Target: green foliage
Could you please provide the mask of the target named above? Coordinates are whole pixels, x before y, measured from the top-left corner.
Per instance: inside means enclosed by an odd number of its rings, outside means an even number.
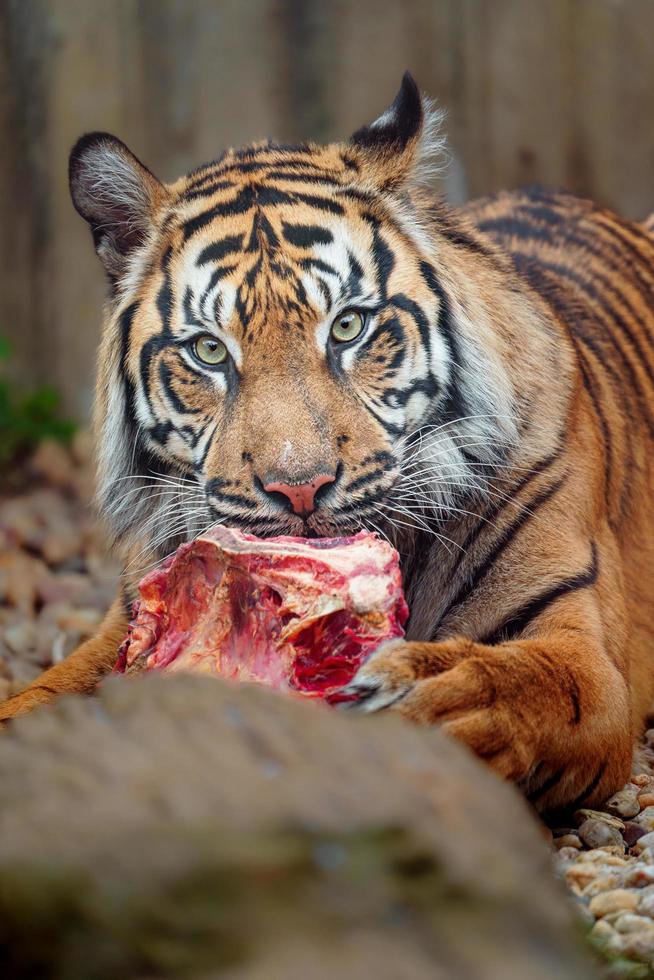
[[[2,368],[11,358],[11,346],[6,338],[0,336],[0,466],[5,466],[17,457],[32,450],[45,438],[52,438],[62,442],[69,441],[75,430],[75,423],[60,416],[60,396],[54,388],[45,385],[28,392],[17,391],[3,375]]]

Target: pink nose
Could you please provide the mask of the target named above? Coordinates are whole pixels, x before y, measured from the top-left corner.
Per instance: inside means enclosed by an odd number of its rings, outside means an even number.
[[[264,487],[264,491],[280,493],[287,497],[291,504],[293,510],[296,514],[307,515],[315,510],[314,501],[317,491],[324,485],[335,482],[335,476],[324,474],[316,477],[310,482],[301,484],[288,484],[280,482],[267,483]]]

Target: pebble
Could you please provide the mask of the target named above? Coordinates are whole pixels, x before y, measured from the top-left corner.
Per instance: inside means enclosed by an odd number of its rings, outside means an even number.
[[[624,844],[620,829],[608,824],[604,821],[597,819],[587,819],[580,825],[578,833],[580,839],[590,848],[602,848],[608,846],[613,846],[624,851]]]
[[[628,848],[633,847],[640,838],[644,836],[647,832],[642,826],[632,821],[626,821],[622,835],[625,843]]]
[[[639,901],[638,908],[639,913],[648,916],[652,919],[654,919],[654,894],[646,892],[641,892],[641,896]]]
[[[651,784],[651,779],[649,775],[645,773],[638,774],[633,774],[630,779],[631,783],[639,787],[647,787]]]
[[[647,865],[638,864],[626,873],[624,881],[625,886],[642,889],[654,883],[654,867]]]
[[[654,794],[648,787],[648,790],[639,794],[637,798],[639,806],[642,810],[646,808],[654,805]]]
[[[592,941],[609,954],[617,954],[621,952],[623,940],[613,927],[603,920],[598,920],[593,926],[589,934]]]
[[[637,892],[624,889],[617,889],[605,892],[594,897],[589,904],[589,909],[591,913],[598,918],[602,918],[609,913],[623,910],[626,911],[635,911],[639,903],[639,898]]]
[[[654,846],[654,832],[647,832],[637,840],[634,846],[634,850],[638,852],[642,852],[646,849]]]
[[[582,808],[576,811],[573,816],[578,827],[588,820],[600,821],[620,831],[624,828],[624,823],[620,818],[602,811]]]
[[[654,921],[646,916],[627,912],[622,914],[614,921],[613,926],[618,933],[628,933],[639,932],[645,930],[654,930]]]
[[[638,800],[637,792],[634,787],[625,787],[606,801],[603,808],[606,812],[612,815],[626,820],[639,814],[642,807]]]
[[[654,830],[654,806],[646,806],[634,820],[639,825],[647,829],[647,831]]]
[[[578,849],[582,848],[582,842],[577,834],[569,833],[561,836],[555,839],[554,844],[557,850],[568,847]]]
[[[654,962],[654,930],[647,930],[641,932],[633,933],[626,937],[622,947],[621,953],[626,957],[649,963]]]
[[[593,880],[583,889],[581,894],[586,898],[591,898],[601,893],[616,889],[623,885],[624,874],[620,871],[615,870],[605,875],[599,875]]]

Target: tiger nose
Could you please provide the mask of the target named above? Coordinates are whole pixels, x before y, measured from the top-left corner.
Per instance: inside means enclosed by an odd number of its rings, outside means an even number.
[[[298,484],[291,484],[280,482],[272,482],[264,485],[264,491],[271,493],[279,493],[283,495],[289,500],[293,512],[306,517],[315,510],[315,497],[321,487],[335,482],[335,475],[321,474],[309,482]]]

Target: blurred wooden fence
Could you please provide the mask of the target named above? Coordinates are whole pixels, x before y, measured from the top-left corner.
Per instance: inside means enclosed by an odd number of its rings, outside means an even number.
[[[216,156],[223,146],[266,136],[288,139],[341,137],[375,116],[392,98],[405,67],[446,107],[453,161],[444,189],[452,200],[531,182],[565,186],[593,196],[636,218],[654,209],[654,0],[286,0],[0,0],[0,333],[10,334],[17,355],[14,370],[29,382],[51,381],[63,391],[68,410],[83,418],[88,410],[104,283],[86,230],[69,203],[66,180],[67,152],[79,133],[102,128],[120,135],[163,179],[172,179],[191,166]]]

